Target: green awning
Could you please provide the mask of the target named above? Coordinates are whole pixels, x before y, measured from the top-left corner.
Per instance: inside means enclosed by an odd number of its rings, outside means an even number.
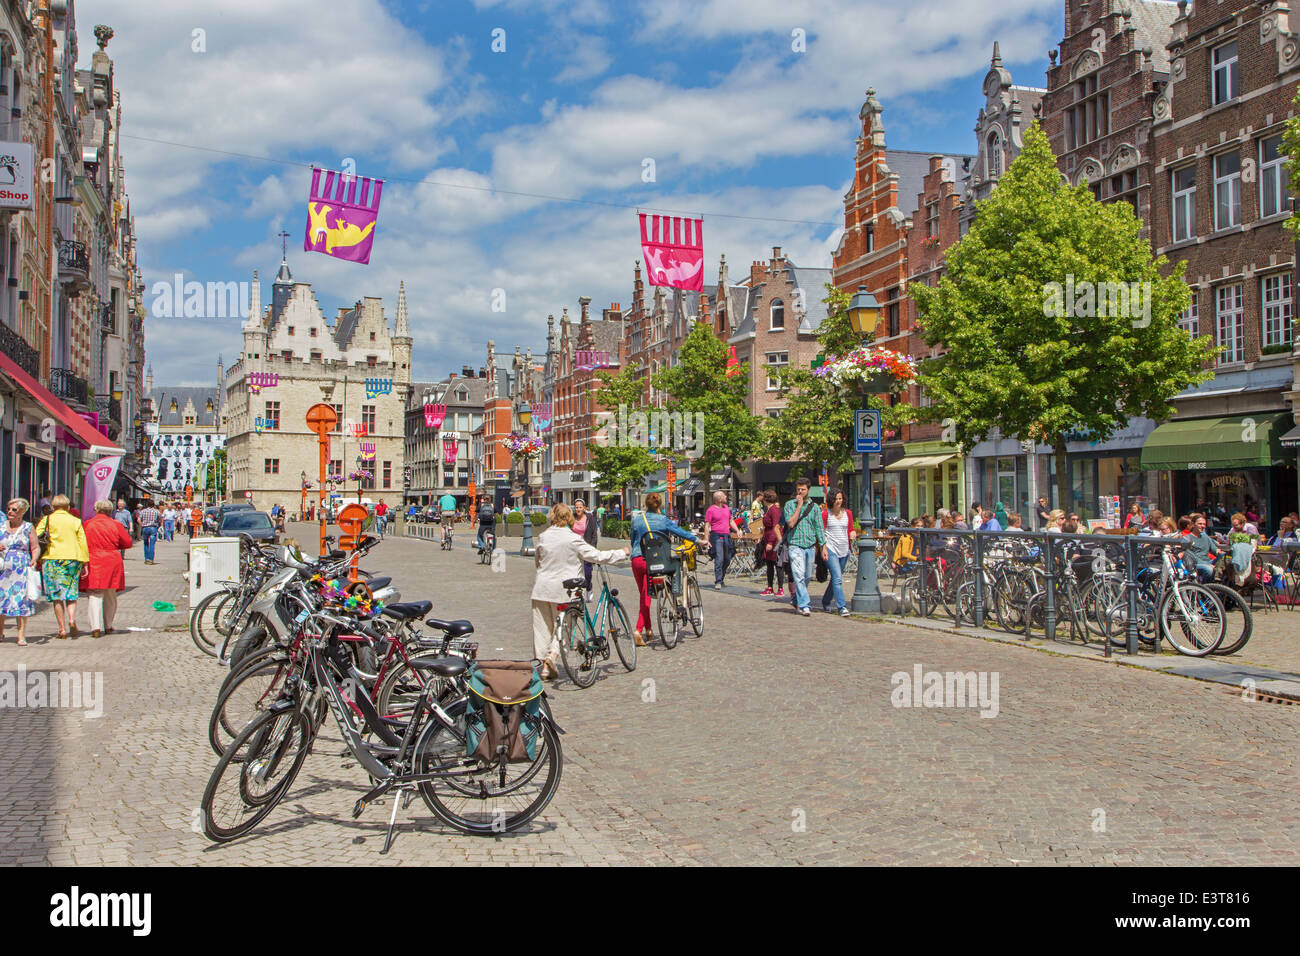
[[[825,489],[818,484],[813,484],[809,490],[809,499],[825,499]]]
[[[667,487],[666,482],[663,482],[647,488],[644,494],[657,493],[661,494],[665,492]]]
[[[1295,454],[1282,447],[1280,437],[1295,424],[1291,413],[1264,414],[1175,421],[1159,425],[1147,438],[1141,450],[1140,463],[1141,470],[1214,470],[1267,467],[1294,462]]]

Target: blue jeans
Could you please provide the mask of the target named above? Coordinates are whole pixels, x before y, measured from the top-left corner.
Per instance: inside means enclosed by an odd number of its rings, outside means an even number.
[[[795,596],[795,606],[801,610],[809,608],[810,600],[807,583],[815,566],[814,548],[789,546],[789,551]]]
[[[376,515],[376,526],[381,539],[384,535],[387,522],[387,515]]]
[[[141,534],[144,550],[144,560],[149,561],[154,561],[155,546],[158,532],[157,526],[147,526],[141,528]]]
[[[713,552],[715,579],[715,584],[723,583],[724,578],[735,552],[733,543],[730,534],[710,531],[710,541]]]
[[[164,540],[170,541],[173,540],[175,525],[174,521],[164,521]]]
[[[824,610],[829,610],[830,598],[834,598],[838,611],[847,608],[843,587],[843,571],[849,559],[849,554],[841,557],[831,552],[828,559],[829,583],[822,599],[822,606]]]

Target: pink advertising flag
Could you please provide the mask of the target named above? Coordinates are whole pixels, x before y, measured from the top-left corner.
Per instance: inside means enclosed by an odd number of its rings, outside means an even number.
[[[703,256],[702,219],[688,219],[640,214],[641,242],[650,284],[692,291],[703,291]]]
[[[303,251],[313,251],[350,261],[368,264],[382,191],[383,181],[357,177],[313,167],[311,193],[308,204],[308,217]]]
[[[92,465],[86,473],[81,510],[83,517],[88,518],[94,515],[94,502],[104,499],[111,499],[113,484],[122,460],[121,456],[102,458]]]

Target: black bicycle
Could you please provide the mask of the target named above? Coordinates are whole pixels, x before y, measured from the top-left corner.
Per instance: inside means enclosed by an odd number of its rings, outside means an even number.
[[[323,612],[301,616],[300,625],[318,631],[305,638],[307,659],[301,674],[290,678],[281,697],[245,727],[223,753],[207,784],[200,807],[204,833],[214,842],[227,842],[249,833],[284,798],[312,746],[316,733],[315,704],[323,696],[353,757],[370,776],[373,786],[354,803],[354,819],[379,797],[397,790],[382,853],[390,848],[397,811],[417,789],[432,813],[451,828],[470,835],[491,835],[520,829],[548,805],[559,785],[563,759],[558,736],[564,732],[554,722],[545,701],[534,725],[523,730],[535,748],[530,761],[509,763],[504,744],[490,761],[467,753],[464,696],[444,708],[436,698],[437,688],[465,673],[467,661],[454,656],[417,658],[411,663],[429,673],[426,690],[407,720],[381,717],[339,639],[356,625],[345,618]]]
[[[478,552],[481,564],[489,564],[495,547],[495,534],[492,532],[483,532],[478,547]]]

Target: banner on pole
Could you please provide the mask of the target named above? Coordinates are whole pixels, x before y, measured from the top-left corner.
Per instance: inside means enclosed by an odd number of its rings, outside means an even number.
[[[650,285],[703,292],[703,256],[702,219],[696,219],[640,214],[641,243]]]
[[[304,251],[314,251],[344,260],[368,264],[384,181],[347,175],[334,171],[313,167],[304,246]]]

